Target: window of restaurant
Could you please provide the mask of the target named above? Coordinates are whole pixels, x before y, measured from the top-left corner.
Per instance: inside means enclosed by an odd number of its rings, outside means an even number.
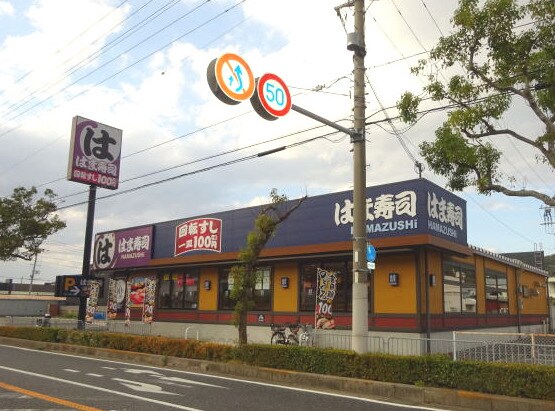
[[[496,271],[488,269],[486,269],[486,313],[491,314],[508,314],[509,312],[507,285],[507,277],[506,273]]]
[[[258,311],[267,311],[271,310],[271,267],[259,267],[257,270],[257,281],[253,293],[253,298],[255,305],[253,310]],[[236,304],[231,298],[231,293],[234,283],[230,268],[227,268],[220,270],[219,281],[219,310],[232,310]]]
[[[198,294],[199,272],[196,270],[187,270],[186,272],[174,273],[163,273],[160,280],[159,291],[159,308],[186,309],[198,309]]]
[[[471,265],[450,261],[444,262],[443,276],[444,292],[444,313],[476,313],[476,281],[475,268]]]
[[[352,260],[346,261],[321,261],[304,263],[300,267],[300,311],[315,311],[317,287],[317,272],[318,268],[335,273],[337,277],[335,295],[332,306],[334,312],[352,312]]]

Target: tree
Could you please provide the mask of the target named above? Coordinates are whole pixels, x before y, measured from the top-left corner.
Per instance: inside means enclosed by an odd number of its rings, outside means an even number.
[[[433,101],[448,101],[453,108],[448,114],[447,119],[435,132],[435,141],[420,144],[421,154],[434,172],[447,178],[449,187],[457,192],[474,185],[480,194],[502,193],[508,196],[531,197],[538,199],[548,206],[555,206],[555,194],[523,188],[513,189],[517,176],[504,175],[499,169],[502,153],[485,138],[506,138],[531,146],[536,151],[536,161],[547,164],[551,169],[555,168],[555,2],[551,0],[531,0],[525,3],[515,0],[460,0],[451,22],[455,28],[452,34],[441,38],[426,60],[422,60],[412,71],[416,75],[429,72],[425,89]],[[517,99],[527,104],[527,109],[540,126],[541,132],[536,135],[502,127],[498,122],[514,104]],[[420,98],[410,93],[405,93],[397,105],[403,120],[410,123],[417,122]],[[463,70],[464,74],[453,74],[442,82],[447,74]]]
[[[44,250],[40,247],[47,237],[66,227],[65,222],[61,221],[58,216],[54,214],[57,208],[53,201],[56,196],[52,190],[48,189],[44,191],[44,197],[36,199],[37,190],[34,186],[28,190],[22,186],[14,189],[12,197],[0,198],[0,261],[10,261],[21,259],[29,261]]]
[[[240,264],[232,266],[231,275],[233,286],[230,295],[231,299],[235,301],[234,312],[234,324],[238,327],[239,345],[247,344],[247,313],[254,308],[254,292],[256,285],[260,280],[257,265],[259,256],[266,244],[274,234],[280,224],[288,218],[302,203],[306,199],[306,195],[289,207],[286,195],[279,195],[276,189],[271,189],[271,203],[263,207],[254,222],[254,228],[247,236],[247,245],[240,250],[238,257]]]

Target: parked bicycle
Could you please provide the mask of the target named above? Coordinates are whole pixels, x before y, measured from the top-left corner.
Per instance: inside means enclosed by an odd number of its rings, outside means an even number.
[[[271,344],[294,345],[298,345],[307,346],[312,345],[312,336],[311,332],[312,328],[309,324],[305,325],[299,323],[295,324],[278,325],[271,324],[272,333],[271,340]]]

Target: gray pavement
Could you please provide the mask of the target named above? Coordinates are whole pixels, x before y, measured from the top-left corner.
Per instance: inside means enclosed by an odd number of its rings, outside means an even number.
[[[42,342],[0,337],[0,344],[43,350],[81,355],[148,365],[152,365],[211,374],[233,376],[246,379],[332,392],[355,395],[369,398],[398,401],[408,404],[452,410],[497,411],[507,410],[516,411],[542,411],[555,410],[555,401],[533,400],[485,394],[465,391],[426,387],[419,387],[403,384],[387,383],[355,379],[256,367],[232,363],[221,363],[115,350],[64,344]]]

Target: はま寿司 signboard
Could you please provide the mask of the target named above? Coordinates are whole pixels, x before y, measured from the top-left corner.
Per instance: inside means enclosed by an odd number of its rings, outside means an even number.
[[[101,233],[96,235],[94,246],[93,268],[97,270],[102,270],[126,267],[147,265],[151,259],[153,231],[153,226],[146,226],[132,229]]]
[[[71,141],[67,176],[68,180],[110,189],[117,189],[119,184],[119,176],[122,139],[122,130],[99,123],[79,116],[74,116],[72,124]]]

